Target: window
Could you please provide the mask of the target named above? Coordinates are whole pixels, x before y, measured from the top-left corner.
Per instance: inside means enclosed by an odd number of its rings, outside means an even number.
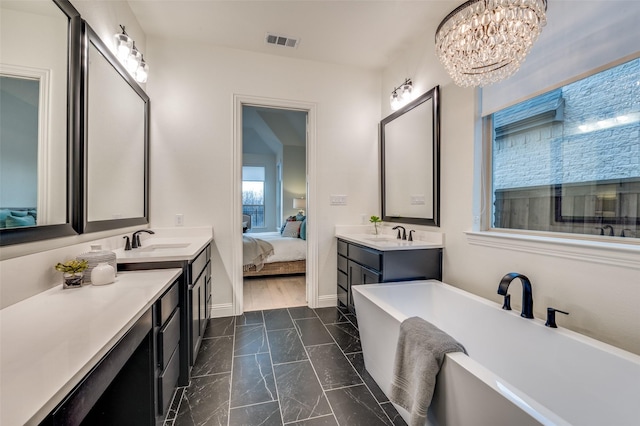
[[[515,229],[624,237],[640,237],[640,57],[497,112],[490,116],[492,135],[492,207],[491,227]]]
[[[265,167],[253,166],[243,166],[242,171],[242,192],[243,214],[251,216],[252,228],[265,228]]]

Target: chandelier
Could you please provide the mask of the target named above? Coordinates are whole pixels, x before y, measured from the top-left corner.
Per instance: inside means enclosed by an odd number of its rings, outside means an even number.
[[[545,13],[547,8],[547,0],[469,0],[454,10],[439,24],[435,37],[436,51],[440,61],[456,84],[463,87],[484,86],[505,79],[517,71],[546,23]]]

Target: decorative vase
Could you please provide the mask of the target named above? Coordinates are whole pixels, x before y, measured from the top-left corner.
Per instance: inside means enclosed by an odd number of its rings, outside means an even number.
[[[80,288],[83,283],[83,279],[84,275],[83,272],[78,272],[74,273],[70,272],[64,272],[63,275],[63,289],[76,288]]]
[[[75,258],[79,260],[86,260],[88,263],[88,267],[85,273],[85,283],[88,284],[92,282],[92,271],[99,263],[107,263],[113,267],[114,271],[117,271],[116,255],[113,251],[102,250],[102,246],[99,244],[93,244],[90,251],[79,255]]]
[[[91,272],[91,283],[96,286],[110,284],[115,281],[115,271],[113,267],[107,263],[103,262],[97,265]]]

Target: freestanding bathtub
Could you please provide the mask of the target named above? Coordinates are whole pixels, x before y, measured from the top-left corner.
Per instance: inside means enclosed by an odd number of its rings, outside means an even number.
[[[409,317],[419,316],[439,327],[465,346],[470,356],[459,353],[448,353],[439,374],[427,421],[429,425],[465,426],[500,425],[587,425],[606,426],[640,425],[640,356],[625,351],[562,328],[553,329],[544,326],[544,321],[524,319],[515,311],[503,311],[498,304],[437,281],[423,281],[353,286],[353,291],[366,368],[385,393],[389,394],[400,322]],[[404,419],[408,420],[408,413],[396,405]]]

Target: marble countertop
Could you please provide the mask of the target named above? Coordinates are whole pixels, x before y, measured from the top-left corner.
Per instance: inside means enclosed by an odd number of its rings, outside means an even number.
[[[159,237],[152,236],[152,237],[143,239],[141,243],[141,247],[126,251],[122,248],[115,250],[118,263],[131,263],[154,262],[182,260],[189,261],[194,259],[212,240],[211,236],[160,237]]]
[[[7,426],[39,423],[73,388],[147,310],[181,273],[180,268],[148,271],[119,272],[113,284],[98,286],[89,285],[78,289],[62,289],[61,285],[0,310],[0,424]]]
[[[404,250],[431,249],[444,247],[443,236],[440,232],[434,232],[416,231],[412,241],[397,239],[396,231],[391,230],[391,228],[380,226],[377,236],[373,231],[373,227],[369,226],[336,226],[335,237],[381,251]]]

